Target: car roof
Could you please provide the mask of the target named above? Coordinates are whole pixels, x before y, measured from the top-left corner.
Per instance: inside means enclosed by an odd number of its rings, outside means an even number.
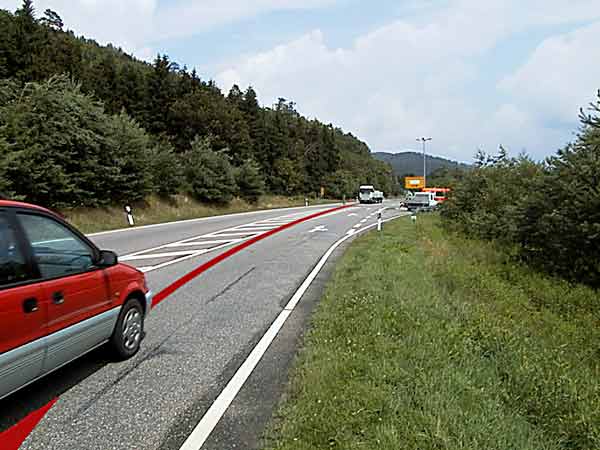
[[[31,209],[48,213],[55,215],[57,214],[43,207],[27,203],[15,201],[7,200],[0,200],[0,208],[5,207],[21,208],[26,209]]]

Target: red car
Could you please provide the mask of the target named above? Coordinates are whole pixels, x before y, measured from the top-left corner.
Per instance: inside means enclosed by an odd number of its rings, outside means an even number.
[[[132,267],[118,263],[116,254],[111,251],[101,251],[81,233],[49,210],[29,204],[0,200],[0,399],[101,345],[108,343],[120,359],[130,358],[138,351],[144,334],[144,320],[151,308],[152,294],[149,290],[143,273]]]

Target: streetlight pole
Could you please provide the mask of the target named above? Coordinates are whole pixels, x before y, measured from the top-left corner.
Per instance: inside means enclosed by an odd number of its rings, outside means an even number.
[[[415,139],[419,142],[422,142],[423,160],[423,171],[424,187],[426,187],[426,142],[430,141],[433,139],[430,137],[422,137]]]

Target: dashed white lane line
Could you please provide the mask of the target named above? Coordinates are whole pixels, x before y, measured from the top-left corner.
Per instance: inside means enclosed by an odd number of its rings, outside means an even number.
[[[322,257],[295,293],[286,306],[280,313],[220,394],[210,407],[179,450],[200,450],[222,417],[260,361],[294,309],[329,258],[340,245],[354,234],[365,231],[376,226],[376,224],[370,224],[351,234],[347,234],[334,243]],[[392,220],[401,216],[396,216],[385,221]]]
[[[361,224],[357,224],[352,227],[355,229],[357,229],[361,227]]]
[[[367,222],[368,219],[364,218],[366,219],[361,220],[360,223],[364,223]]]

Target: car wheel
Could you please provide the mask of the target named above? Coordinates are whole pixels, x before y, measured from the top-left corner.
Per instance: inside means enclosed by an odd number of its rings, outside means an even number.
[[[110,344],[115,354],[115,356],[122,360],[130,358],[138,352],[144,332],[144,316],[141,304],[137,299],[131,297],[124,305],[120,313],[112,336],[110,340]]]

